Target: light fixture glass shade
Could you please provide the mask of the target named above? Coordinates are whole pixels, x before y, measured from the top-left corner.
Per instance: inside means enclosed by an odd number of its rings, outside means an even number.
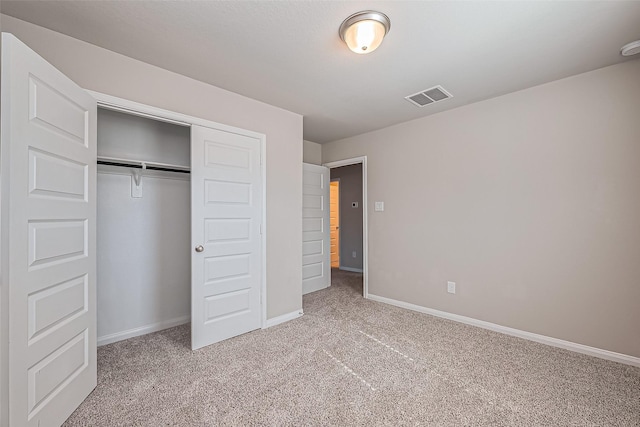
[[[339,30],[339,34],[342,39],[347,45],[351,51],[360,54],[370,53],[379,47],[383,39],[390,29],[390,20],[385,14],[378,12],[369,10],[356,13],[348,17],[341,25]]]
[[[359,54],[364,54],[372,52],[381,44],[386,32],[385,28],[380,22],[372,20],[364,20],[355,23],[348,28],[345,33],[344,36],[345,41],[350,50]]]
[[[638,40],[633,42],[629,43],[622,47],[621,51],[621,55],[627,57],[635,55],[640,53],[640,40]]]

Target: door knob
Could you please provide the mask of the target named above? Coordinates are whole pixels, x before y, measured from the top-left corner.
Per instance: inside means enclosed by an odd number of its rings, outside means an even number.
[[[199,253],[204,251],[204,247],[201,245],[200,245],[196,247],[195,250],[195,251]]]

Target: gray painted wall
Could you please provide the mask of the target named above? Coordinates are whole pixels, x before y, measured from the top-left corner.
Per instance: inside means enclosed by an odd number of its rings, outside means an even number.
[[[640,119],[640,59],[615,65],[358,136],[322,145],[322,155],[325,162],[366,155],[368,161],[369,293],[640,358],[640,225]],[[457,282],[457,294],[447,294],[447,280]],[[385,212],[374,212],[374,201],[385,201]]]
[[[357,164],[330,169],[330,175],[331,179],[340,178],[340,266],[358,270],[362,270],[363,266],[363,223],[362,164]],[[358,208],[352,208],[352,202],[358,202]],[[356,257],[351,256],[353,252],[356,252]]]
[[[304,140],[303,143],[303,162],[318,165],[322,165],[321,149],[321,145],[310,141]]]

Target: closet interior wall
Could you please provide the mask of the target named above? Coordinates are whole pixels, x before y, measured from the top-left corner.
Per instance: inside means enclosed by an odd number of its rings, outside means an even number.
[[[186,173],[155,171],[142,171],[140,197],[132,197],[132,187],[134,168],[99,165],[97,181],[97,332],[99,345],[166,328],[190,321],[191,247],[190,175]],[[190,167],[190,128],[100,108],[98,109],[98,158],[104,157],[172,164]]]

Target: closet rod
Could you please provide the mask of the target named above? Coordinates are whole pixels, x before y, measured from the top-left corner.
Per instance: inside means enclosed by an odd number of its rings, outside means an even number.
[[[183,173],[190,174],[190,168],[188,167],[163,163],[141,161],[124,159],[102,157],[98,157],[97,162],[99,165],[103,165],[123,167],[160,171]]]

